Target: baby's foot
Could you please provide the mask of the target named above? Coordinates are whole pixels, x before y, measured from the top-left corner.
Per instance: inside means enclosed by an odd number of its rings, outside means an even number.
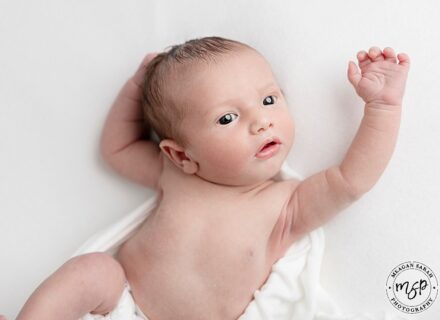
[[[367,103],[377,103],[389,105],[400,105],[403,97],[407,75],[409,70],[410,62],[409,56],[405,53],[401,53],[396,56],[393,48],[387,47],[382,51],[377,47],[371,47],[368,53],[365,51],[360,51],[357,55],[360,71],[354,62],[350,61],[348,69],[348,78],[350,82],[354,87],[358,95]]]

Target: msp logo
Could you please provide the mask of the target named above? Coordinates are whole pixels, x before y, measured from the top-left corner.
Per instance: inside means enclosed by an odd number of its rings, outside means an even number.
[[[399,265],[392,270],[387,280],[386,287],[386,292],[389,300],[394,307],[399,310],[406,313],[413,314],[421,312],[430,307],[435,301],[438,291],[438,284],[436,276],[431,269],[422,263],[415,261],[408,261]]]

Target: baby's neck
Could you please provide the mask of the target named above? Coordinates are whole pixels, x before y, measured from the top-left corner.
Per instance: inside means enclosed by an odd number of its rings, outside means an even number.
[[[273,179],[269,179],[261,181],[255,182],[257,183],[242,185],[236,185],[222,184],[207,180],[195,174],[194,178],[201,180],[209,185],[210,185],[215,188],[217,187],[222,188],[223,191],[227,190],[233,194],[241,195],[248,194],[253,194],[257,193],[271,184],[275,182]]]
[[[225,195],[226,194],[240,196],[247,195],[245,194],[253,195],[275,182],[275,176],[269,179],[256,181],[256,182],[239,185],[224,184],[204,178],[197,172],[193,174],[184,173],[181,168],[179,168],[166,157],[163,157],[164,168],[160,183],[171,186],[170,184],[175,185],[173,186],[179,185],[179,187],[187,189],[189,188],[197,190],[203,190]]]

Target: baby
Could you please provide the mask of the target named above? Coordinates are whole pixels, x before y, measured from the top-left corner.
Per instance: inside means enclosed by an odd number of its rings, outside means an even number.
[[[358,131],[342,162],[302,180],[274,180],[294,142],[294,124],[283,92],[264,57],[248,45],[219,37],[208,37],[189,41],[156,55],[147,55],[136,74],[124,85],[108,115],[102,136],[101,147],[103,158],[122,175],[158,192],[159,203],[134,236],[124,243],[114,257],[103,253],[86,254],[69,260],[37,288],[20,312],[18,319],[78,319],[87,313],[106,314],[115,308],[127,283],[138,307],[148,319],[238,319],[252,299],[254,292],[264,284],[274,264],[294,242],[326,222],[371,189],[386,168],[395,147],[400,122],[402,98],[410,62],[406,54],[397,54],[389,46],[383,50],[373,47],[357,54],[358,66],[350,60],[348,67],[348,79],[365,103],[364,115]],[[158,135],[161,143],[146,139],[152,128]]]

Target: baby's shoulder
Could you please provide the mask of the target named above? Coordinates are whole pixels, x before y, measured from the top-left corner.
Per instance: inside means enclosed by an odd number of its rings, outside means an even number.
[[[293,192],[297,187],[300,183],[301,181],[297,179],[288,179],[284,180],[278,180],[280,181],[273,180],[273,183],[272,183],[266,188],[267,196],[272,197],[277,197],[278,195],[282,197],[287,196]]]
[[[274,217],[278,218],[278,217],[286,207],[300,182],[299,180],[295,179],[287,179],[289,180],[274,181],[265,188],[258,193],[254,198],[254,202],[256,206],[265,210],[269,210],[273,212]]]

